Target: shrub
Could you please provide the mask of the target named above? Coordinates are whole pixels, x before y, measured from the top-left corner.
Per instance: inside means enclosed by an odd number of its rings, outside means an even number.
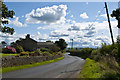
[[[52,55],[48,52],[43,52],[42,55],[45,56],[49,56]]]
[[[55,45],[53,45],[51,49],[52,52],[59,52],[60,50],[60,48]]]
[[[21,51],[20,56],[28,56],[30,54],[27,52],[22,52]]]
[[[16,49],[12,47],[8,46],[2,49],[3,54],[4,53],[16,53]]]
[[[99,49],[101,54],[106,55],[107,54],[111,54],[111,53],[114,48],[114,46],[112,45],[106,45],[106,43],[104,43],[103,45],[102,43],[102,48]]]
[[[97,55],[97,50],[93,50],[91,54],[92,55]]]
[[[74,56],[78,56],[84,58],[84,59],[92,56],[91,55],[93,49],[91,48],[84,48],[80,50],[70,50],[70,54]]]
[[[45,52],[49,52],[50,50],[46,48],[42,48],[41,50],[40,48],[40,51]]]
[[[17,45],[16,48],[17,53],[19,53],[24,52],[23,48],[21,47],[23,46]]]
[[[40,51],[39,50],[35,50],[32,54],[29,55],[32,56],[38,56],[42,55]]]

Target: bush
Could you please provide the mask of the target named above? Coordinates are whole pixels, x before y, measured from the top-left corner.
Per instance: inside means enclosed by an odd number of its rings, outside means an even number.
[[[111,54],[111,53],[114,48],[114,46],[112,45],[106,45],[106,43],[104,43],[103,45],[102,43],[102,48],[99,49],[101,54],[106,55],[107,54]]]
[[[21,51],[20,56],[28,56],[30,54],[27,52],[22,52]]]
[[[23,48],[21,47],[23,46],[17,45],[15,49],[16,49],[17,53],[19,53],[24,52]]]
[[[45,52],[49,52],[50,50],[46,48],[42,48],[41,50],[40,48],[40,51]]]
[[[48,52],[43,52],[42,55],[45,56],[49,56],[52,55]]]
[[[92,55],[97,55],[97,50],[93,50],[91,54]]]
[[[70,50],[70,54],[74,56],[78,56],[84,58],[85,59],[91,57],[91,54],[93,49],[91,48],[84,48],[80,50]]]
[[[39,50],[35,50],[36,51],[32,52],[32,54],[29,55],[31,56],[38,56],[42,55],[40,51]]]
[[[4,53],[16,53],[16,49],[12,47],[8,46],[2,49],[3,54]]]
[[[55,45],[53,45],[51,49],[52,52],[59,52],[60,50],[60,48]]]

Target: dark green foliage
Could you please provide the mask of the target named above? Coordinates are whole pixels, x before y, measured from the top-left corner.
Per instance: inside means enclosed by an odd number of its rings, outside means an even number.
[[[5,41],[1,41],[2,45],[6,45],[7,43]]]
[[[113,10],[112,14],[111,15],[111,16],[116,18],[118,21],[118,28],[120,28],[120,7],[119,9]]]
[[[84,48],[80,50],[70,50],[70,54],[74,56],[78,56],[83,58],[84,59],[85,59],[91,56],[91,52],[94,50],[91,48]]]
[[[14,33],[14,29],[9,27],[4,26],[2,29],[3,34],[4,33],[8,33],[12,35]]]
[[[120,37],[118,37],[117,40],[117,48],[118,46],[117,50],[118,48],[118,54],[119,60],[120,62]]]
[[[20,56],[29,56],[29,53],[27,52],[22,52],[21,51]]]
[[[112,45],[106,45],[106,43],[102,44],[102,46],[99,50],[100,53],[104,55],[108,54],[112,54],[111,53],[114,48],[114,46]]]
[[[35,51],[28,54],[31,56],[41,56],[42,55],[39,50],[35,50]]]
[[[48,52],[43,52],[42,55],[44,56],[48,56],[53,55]]]
[[[45,42],[54,42],[49,40],[47,41]]]
[[[51,49],[52,52],[59,52],[60,50],[60,48],[58,46],[54,45],[53,46]]]
[[[49,52],[50,50],[46,48],[42,48],[41,50],[40,48],[40,51],[45,52]]]
[[[68,44],[66,43],[64,39],[59,39],[59,41],[56,41],[55,44],[62,50],[64,50],[66,48]]]
[[[13,10],[8,10],[8,8],[2,1],[2,10],[1,8],[2,14],[2,18],[6,19],[13,18],[13,14],[14,16],[15,14]],[[4,33],[8,33],[12,35],[14,32],[15,32],[13,28],[8,27],[4,26],[5,27],[0,27],[2,32]],[[3,20],[5,21],[2,21],[3,26],[4,24],[8,24],[8,20]]]
[[[18,54],[19,53],[24,52],[23,48],[21,47],[23,46],[17,45],[15,48]]]

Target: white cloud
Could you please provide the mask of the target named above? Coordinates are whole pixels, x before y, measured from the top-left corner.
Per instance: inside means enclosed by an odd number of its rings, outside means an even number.
[[[103,14],[99,16],[103,17],[107,19],[107,14]]]
[[[0,32],[0,42],[3,41],[4,41],[9,44],[14,41],[18,40],[20,38],[25,38],[25,35],[27,34],[18,34],[14,33],[13,35],[7,34]]]
[[[87,14],[86,13],[85,11],[84,13],[80,14],[80,17],[84,19],[85,19],[89,18]]]
[[[47,29],[47,26],[43,27],[39,26],[41,27],[36,28],[39,29]]]
[[[105,36],[100,36],[96,37],[96,40],[99,40],[103,42],[101,43],[106,43],[110,44],[111,42],[109,37],[104,35]]]
[[[24,17],[23,15],[22,17]]]
[[[79,31],[81,29],[77,26],[70,26],[72,27],[68,28],[68,31],[73,31],[71,30]]]
[[[55,23],[60,24],[65,23],[65,20],[67,19],[65,19],[67,7],[66,5],[62,5],[56,6],[58,5],[54,5],[51,7],[37,8],[36,10],[32,10],[30,13],[26,14],[26,22],[29,23],[41,23],[48,24]]]
[[[50,40],[55,41],[59,39],[60,38],[61,38],[65,39],[68,44],[71,45],[70,41],[71,42],[70,38],[71,39],[74,39],[74,46],[83,47],[100,47],[102,43],[104,43],[105,42],[110,44],[111,43],[109,31],[109,26],[107,21],[99,22],[78,22],[71,20],[69,20],[69,23],[63,24],[50,24],[45,26],[41,26],[36,29],[52,29],[51,33],[49,34],[41,34],[40,32],[36,32],[37,35],[31,35],[31,37],[37,41],[45,41]],[[116,25],[117,27],[117,21],[111,21],[112,28],[115,32],[116,35],[118,33],[116,32],[117,30]],[[17,34],[15,35],[14,36],[14,39],[9,39],[10,41],[18,39],[18,38],[15,37],[16,36],[18,35],[19,38],[19,35],[20,34]],[[99,33],[97,32],[100,31],[101,30],[103,34],[104,32],[104,36],[102,33],[102,35]],[[25,37],[27,35],[21,35]],[[71,29],[69,32],[68,29]],[[91,26],[89,25],[94,24]],[[76,25],[73,27],[71,26]],[[4,40],[3,38],[2,40]]]
[[[73,18],[75,16],[72,15],[69,17]]]
[[[14,16],[14,20],[12,20],[10,21],[9,19],[9,24],[12,24],[13,26],[20,27],[26,27],[27,25],[28,24],[24,24],[19,21],[19,17]]]
[[[102,17],[106,19],[107,19],[107,14],[101,14],[103,15],[99,15]],[[112,15],[109,15],[110,19],[115,19],[110,16]]]
[[[101,11],[98,11],[99,14]]]
[[[40,35],[40,32],[37,32],[38,35]]]
[[[95,35],[96,31],[92,30],[89,30],[84,36],[85,37],[89,37],[87,38],[92,37]]]
[[[56,30],[54,32],[53,30],[50,34],[51,37],[68,37],[69,35],[69,34],[64,32],[64,33],[60,31]]]
[[[85,3],[88,5],[88,2]]]

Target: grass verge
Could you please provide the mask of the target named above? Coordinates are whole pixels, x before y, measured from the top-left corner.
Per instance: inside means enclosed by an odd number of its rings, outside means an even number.
[[[87,58],[86,61],[85,66],[84,64],[83,68],[80,73],[78,77],[79,78],[115,78],[120,79],[120,74],[118,70],[120,69],[114,68],[109,68],[111,67],[107,64],[103,62],[104,63],[96,62],[94,60]]]
[[[16,66],[12,67],[2,68],[2,71],[0,71],[1,72],[3,73],[12,71],[16,70],[29,68],[38,66],[50,63],[56,62],[60,60],[64,59],[64,57],[61,57],[53,60],[45,61],[37,63],[30,64],[26,65]],[[0,68],[0,70],[1,70],[1,69]]]
[[[0,53],[0,57],[9,56],[15,56],[19,54],[8,54]]]
[[[98,63],[95,62],[95,61],[88,58],[87,57],[86,61],[85,65],[84,65],[82,70],[79,75],[78,78],[100,78],[101,74],[99,73],[100,71],[100,66],[99,68]]]

